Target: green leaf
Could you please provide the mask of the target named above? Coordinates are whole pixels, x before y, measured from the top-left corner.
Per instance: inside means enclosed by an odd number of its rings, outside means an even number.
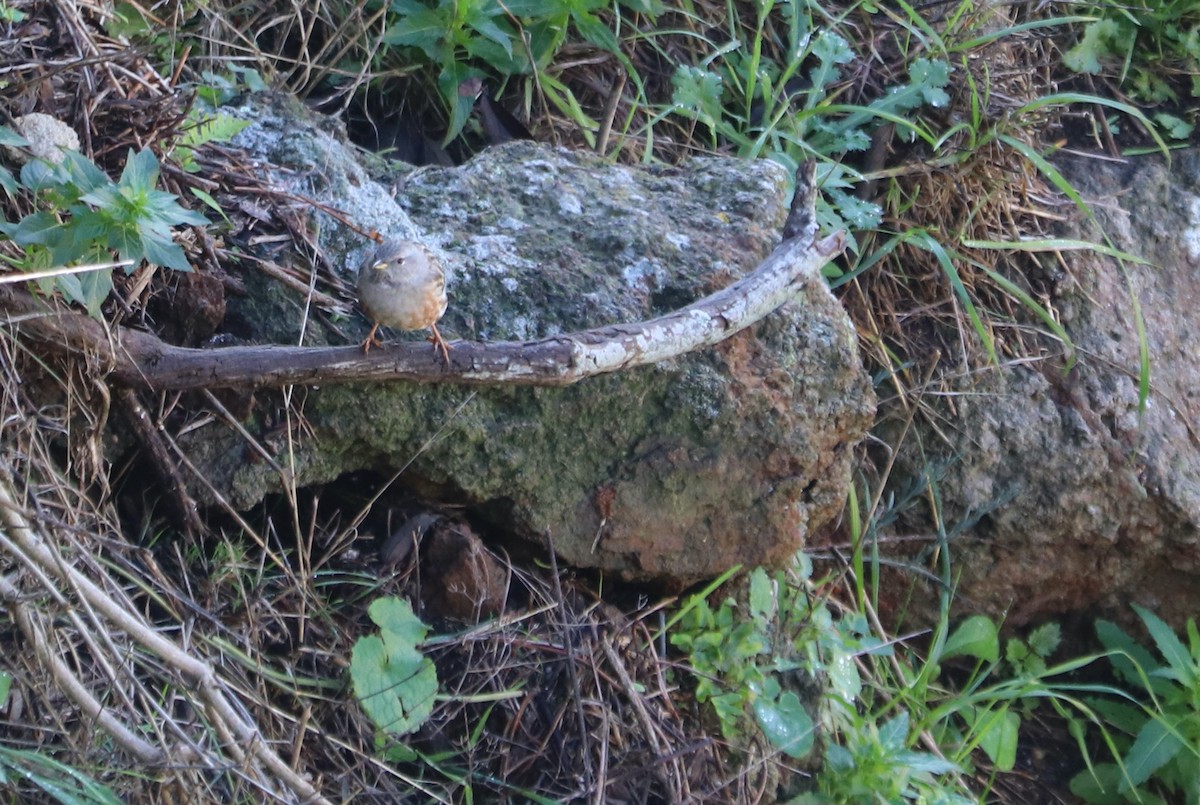
[[[36,245],[50,245],[60,238],[63,224],[55,215],[47,211],[39,211],[26,216],[16,224],[11,224],[6,222],[0,223],[0,230],[16,243],[23,246]]]
[[[140,228],[140,251],[142,258],[153,264],[185,272],[190,272],[192,268],[182,248],[174,242],[169,232],[162,232],[157,228]]]
[[[1143,726],[1129,750],[1124,763],[1128,779],[1121,782],[1121,791],[1127,791],[1131,785],[1136,786],[1148,780],[1153,773],[1177,756],[1184,745],[1168,726],[1162,717],[1154,717],[1147,721]]]
[[[856,701],[862,690],[862,682],[858,669],[849,653],[837,647],[825,647],[828,657],[825,666],[825,670],[828,676],[830,692],[839,697],[845,702],[850,703]]]
[[[0,124],[0,146],[23,147],[27,147],[30,145],[28,140],[9,127]]]
[[[227,142],[250,125],[250,121],[223,114],[205,116],[181,132],[179,144],[186,147],[196,147],[209,142]]]
[[[1114,764],[1096,764],[1092,771],[1084,770],[1071,779],[1069,787],[1073,794],[1093,805],[1125,805],[1129,800],[1117,792],[1122,780],[1121,770]]]
[[[101,307],[109,294],[113,290],[112,269],[102,269],[80,273],[71,276],[78,279],[80,298],[72,300],[84,305],[92,318],[101,319]]]
[[[949,84],[950,70],[949,64],[944,61],[919,58],[913,61],[909,69],[909,75],[915,89],[919,91],[925,103],[936,108],[945,106],[950,102],[950,98],[943,88]]]
[[[619,46],[615,34],[597,17],[590,13],[572,14],[572,20],[581,37],[586,41],[591,43],[604,50],[615,54],[619,52]]]
[[[1183,119],[1165,112],[1161,112],[1154,115],[1154,120],[1166,133],[1170,138],[1178,140],[1187,140],[1191,135],[1195,127]]]
[[[5,192],[11,196],[18,192],[21,187],[21,185],[17,179],[7,167],[0,165],[0,186]]]
[[[761,697],[755,700],[753,708],[756,719],[765,736],[775,748],[795,759],[803,759],[810,753],[814,745],[815,731],[814,723],[795,693],[791,691],[785,691],[776,698]]]
[[[516,17],[526,20],[530,20],[558,15],[565,21],[568,17],[560,0],[505,0],[504,6]]]
[[[127,161],[120,180],[118,186],[138,194],[151,190],[156,186],[159,173],[159,164],[154,152],[147,148],[135,153],[131,148],[128,153]]]
[[[897,715],[879,727],[879,739],[882,746],[891,754],[903,751],[906,745],[910,722],[907,711],[900,711]]]
[[[439,64],[443,62],[443,40],[452,29],[453,20],[435,10],[420,7],[404,17],[385,31],[381,39],[384,44],[414,47],[422,50],[432,63]]]
[[[1190,653],[1168,625],[1150,611],[1136,604],[1130,605],[1143,621],[1162,655],[1169,665],[1170,671],[1166,676],[1179,682],[1190,690],[1196,690],[1199,685],[1197,675],[1197,670]]]
[[[711,127],[715,127],[723,114],[721,99],[723,90],[721,76],[696,67],[679,66],[672,77],[672,103],[675,109]]]
[[[961,655],[969,656],[989,662],[996,662],[999,657],[999,641],[997,629],[991,619],[983,615],[975,615],[962,622],[946,640],[940,660]]]
[[[109,176],[79,152],[68,151],[59,167],[66,171],[66,176],[79,194],[87,193],[98,188],[114,185]]]
[[[380,628],[380,634],[364,636],[356,642],[351,654],[351,676],[355,693],[366,712],[381,729],[396,735],[407,734],[417,729],[431,714],[438,685],[435,666],[417,648],[429,630],[416,616],[406,600],[388,597],[375,600],[369,608],[369,616]]]
[[[1121,39],[1121,27],[1114,20],[1099,20],[1085,27],[1083,36],[1076,45],[1063,54],[1062,62],[1069,70],[1096,75],[1102,70],[1101,60],[1112,57],[1116,51],[1111,45]]]
[[[751,615],[758,620],[769,620],[776,611],[775,588],[769,575],[761,568],[757,568],[750,574],[749,603]]]
[[[1028,636],[1028,645],[1033,652],[1044,659],[1049,658],[1061,643],[1061,628],[1056,622],[1049,622],[1032,630]]]
[[[487,39],[500,46],[511,61],[513,54],[513,42],[516,37],[516,33],[510,30],[504,20],[497,21],[485,15],[479,15],[468,20],[468,26]]]
[[[482,75],[479,71],[459,62],[454,62],[444,66],[438,78],[438,86],[450,112],[450,120],[447,132],[442,142],[443,147],[456,138],[464,128],[473,108],[475,98],[459,94],[459,86],[470,77]]]
[[[913,771],[937,775],[962,771],[955,763],[938,757],[930,753],[907,751],[897,755],[895,759],[898,765]]]
[[[963,714],[967,718],[974,733],[978,735],[979,745],[999,771],[1010,771],[1014,768],[1019,737],[1020,717],[1006,707],[996,710],[986,710],[969,707]]]

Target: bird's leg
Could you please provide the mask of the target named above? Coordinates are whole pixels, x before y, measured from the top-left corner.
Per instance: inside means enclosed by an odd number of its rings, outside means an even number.
[[[379,321],[374,321],[371,330],[367,337],[361,345],[364,355],[368,354],[371,346],[382,347],[382,342],[375,336],[379,326]]]
[[[429,339],[434,345],[435,350],[440,349],[444,359],[447,368],[451,365],[448,354],[449,346],[440,335],[435,323],[430,325],[430,329],[432,334]]]

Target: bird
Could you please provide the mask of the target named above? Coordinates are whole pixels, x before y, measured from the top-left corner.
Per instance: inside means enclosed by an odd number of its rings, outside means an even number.
[[[448,347],[435,325],[445,312],[448,302],[445,286],[445,274],[439,261],[432,251],[422,244],[411,240],[389,239],[379,244],[365,259],[359,271],[357,286],[359,303],[372,323],[372,329],[361,346],[365,355],[372,346],[383,346],[375,336],[380,325],[406,330],[430,329],[435,350],[440,350],[447,365],[449,365]]]

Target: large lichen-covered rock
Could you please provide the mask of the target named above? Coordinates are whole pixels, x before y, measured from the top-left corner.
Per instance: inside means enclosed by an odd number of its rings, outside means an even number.
[[[453,385],[372,384],[310,389],[304,400],[305,429],[290,469],[299,485],[329,481],[351,471],[374,470],[384,476],[406,466],[401,482],[426,498],[462,506],[483,532],[496,529],[544,544],[548,532],[558,553],[575,566],[597,567],[634,579],[667,579],[686,583],[738,564],[780,563],[798,550],[808,533],[833,518],[843,504],[851,465],[849,449],[866,430],[873,414],[873,395],[856,351],[855,333],[845,315],[819,278],[807,285],[795,302],[717,347],[651,367],[591,379],[567,388],[468,388]],[[699,159],[682,169],[627,169],[588,155],[520,142],[486,152],[461,168],[401,170],[389,179],[415,233],[439,254],[447,270],[450,307],[439,328],[447,338],[517,340],[645,319],[679,308],[749,273],[777,243],[786,208],[786,176],[778,166],[730,159]],[[217,488],[243,508],[278,488],[280,476],[267,462],[246,463],[243,446],[235,436],[192,433],[188,448]],[[342,156],[290,156],[308,166],[335,165],[343,174],[318,184],[335,189],[322,201],[364,210],[371,205],[339,198],[357,185],[377,202],[378,187]],[[290,154],[303,137],[303,123],[288,121],[291,137],[255,139],[275,124],[260,122],[240,135],[261,159],[275,160],[274,149],[287,147]],[[363,222],[387,232],[387,217],[406,220],[401,209]],[[342,149],[336,139],[313,135],[309,142],[329,149]],[[365,333],[365,322],[341,323],[348,337]],[[312,344],[337,340],[332,332],[308,332]],[[349,270],[362,250],[332,262]],[[280,311],[296,332],[300,318]]]
[[[932,459],[952,457],[939,478],[940,520],[948,531],[966,530],[951,543],[958,592],[965,604],[1020,624],[1075,613],[1127,615],[1129,602],[1137,602],[1180,624],[1196,613],[1200,598],[1200,372],[1193,340],[1200,324],[1200,150],[1173,153],[1171,166],[1153,155],[1118,164],[1087,159],[1066,160],[1058,167],[1087,201],[1096,218],[1065,225],[1062,236],[1112,245],[1149,262],[1125,262],[1094,252],[1072,251],[1047,261],[1036,277],[1075,345],[1078,363],[1068,374],[1061,345],[1047,344],[1044,360],[1014,363],[955,399],[954,416],[923,435],[921,456],[911,453],[913,471],[924,471]],[[1139,411],[1139,306],[1144,319],[1150,362],[1149,393],[1145,411]],[[933,521],[919,518],[906,522],[906,533],[934,533]]]

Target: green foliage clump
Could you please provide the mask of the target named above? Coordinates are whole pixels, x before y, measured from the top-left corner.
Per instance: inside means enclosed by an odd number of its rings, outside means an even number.
[[[801,555],[793,572],[770,575],[760,568],[752,572],[745,607],[728,597],[715,611],[706,601],[708,590],[690,598],[669,626],[672,644],[687,653],[699,701],[710,703],[726,739],[739,746],[756,729],[773,747],[795,759],[808,758],[816,748],[818,727],[826,735],[823,770],[816,777],[816,789],[792,800],[799,805],[845,802],[892,802],[936,792],[935,802],[967,802],[939,783],[938,776],[957,771],[957,764],[912,747],[919,735],[905,710],[895,710],[886,715],[862,711],[864,685],[854,658],[866,656],[885,658],[892,654],[891,646],[871,635],[865,617],[853,614],[836,620],[826,604],[812,596],[811,561]],[[799,678],[821,683],[825,687],[815,720],[790,684]]]
[[[782,751],[796,758],[803,758],[813,749],[814,723],[794,691],[783,689],[777,674],[801,666],[785,658],[801,646],[809,646],[812,633],[805,625],[806,615],[810,614],[807,598],[788,584],[783,573],[772,579],[760,568],[751,573],[748,606],[744,611],[733,598],[726,598],[715,611],[708,603],[705,591],[691,597],[673,622],[670,632],[671,645],[687,653],[695,680],[697,701],[711,703],[725,739],[739,743],[751,726],[749,710],[766,737]],[[791,635],[779,628],[790,623],[799,630]]]
[[[588,119],[568,88],[546,69],[570,34],[622,59],[616,34],[597,14],[616,5],[609,0],[468,0],[452,3],[436,2],[431,5],[419,0],[391,0],[392,22],[383,35],[383,44],[407,48],[416,65],[437,70],[436,82],[442,99],[450,113],[450,122],[444,142],[448,143],[461,133],[474,103],[473,95],[460,93],[460,88],[467,79],[483,76],[485,67],[503,78],[537,73],[539,87],[552,104],[580,122],[595,124]],[[621,0],[624,7],[653,16],[661,7],[657,0]]]
[[[1200,6],[1193,0],[1136,0],[1117,2],[1110,1],[1098,4],[1087,4],[1085,10],[1100,17],[1086,24],[1076,44],[1063,55],[1063,64],[1072,71],[1095,75],[1115,70],[1119,85],[1136,100],[1151,105],[1180,102],[1180,86],[1193,99],[1200,98]],[[1186,139],[1194,129],[1194,123],[1164,112],[1153,115],[1162,130],[1174,139]],[[1173,73],[1183,79],[1176,82],[1168,80]]]
[[[16,187],[34,196],[36,209],[15,223],[0,223],[0,232],[25,249],[25,259],[20,267],[27,270],[107,262],[114,251],[120,260],[129,262],[125,270],[129,274],[144,262],[183,271],[192,270],[185,254],[172,237],[172,228],[183,225],[206,226],[209,222],[202,214],[181,207],[175,195],[156,189],[160,162],[149,149],[138,152],[130,150],[120,181],[114,182],[97,166],[77,151],[64,151],[62,160],[56,163],[36,158],[24,164]],[[99,316],[100,307],[113,286],[110,269],[55,276],[46,284],[45,291],[58,290],[70,301],[84,305],[91,316]],[[16,133],[4,128],[0,133],[6,143],[28,145]]]
[[[817,183],[823,188],[818,213],[823,228],[861,230],[878,227],[883,216],[878,205],[860,200],[850,191],[859,177],[851,168],[829,158],[870,148],[872,129],[887,123],[896,124],[901,137],[933,140],[912,114],[922,106],[945,107],[951,68],[945,60],[917,57],[908,64],[907,82],[896,84],[863,107],[837,104],[834,92],[843,79],[842,68],[857,59],[856,51],[837,30],[815,26],[809,7],[799,3],[779,3],[787,25],[786,62],[764,58],[761,45],[775,1],[757,3],[756,35],[749,44],[715,51],[704,67],[680,65],[674,75],[671,112],[690,118],[705,127],[714,151],[724,142],[732,144],[740,157],[774,159],[793,172],[797,164],[813,156],[824,157]]]
[[[1101,731],[1115,762],[1091,764],[1071,781],[1071,792],[1094,805],[1119,805],[1125,802],[1164,805],[1169,802],[1200,802],[1200,634],[1193,618],[1186,623],[1186,646],[1166,623],[1146,609],[1133,605],[1159,651],[1157,657],[1108,620],[1097,620],[1096,631],[1119,681],[1128,687],[1113,691],[1114,696],[1090,702],[1100,717]],[[1083,749],[1082,727],[1076,723],[1074,730]]]

